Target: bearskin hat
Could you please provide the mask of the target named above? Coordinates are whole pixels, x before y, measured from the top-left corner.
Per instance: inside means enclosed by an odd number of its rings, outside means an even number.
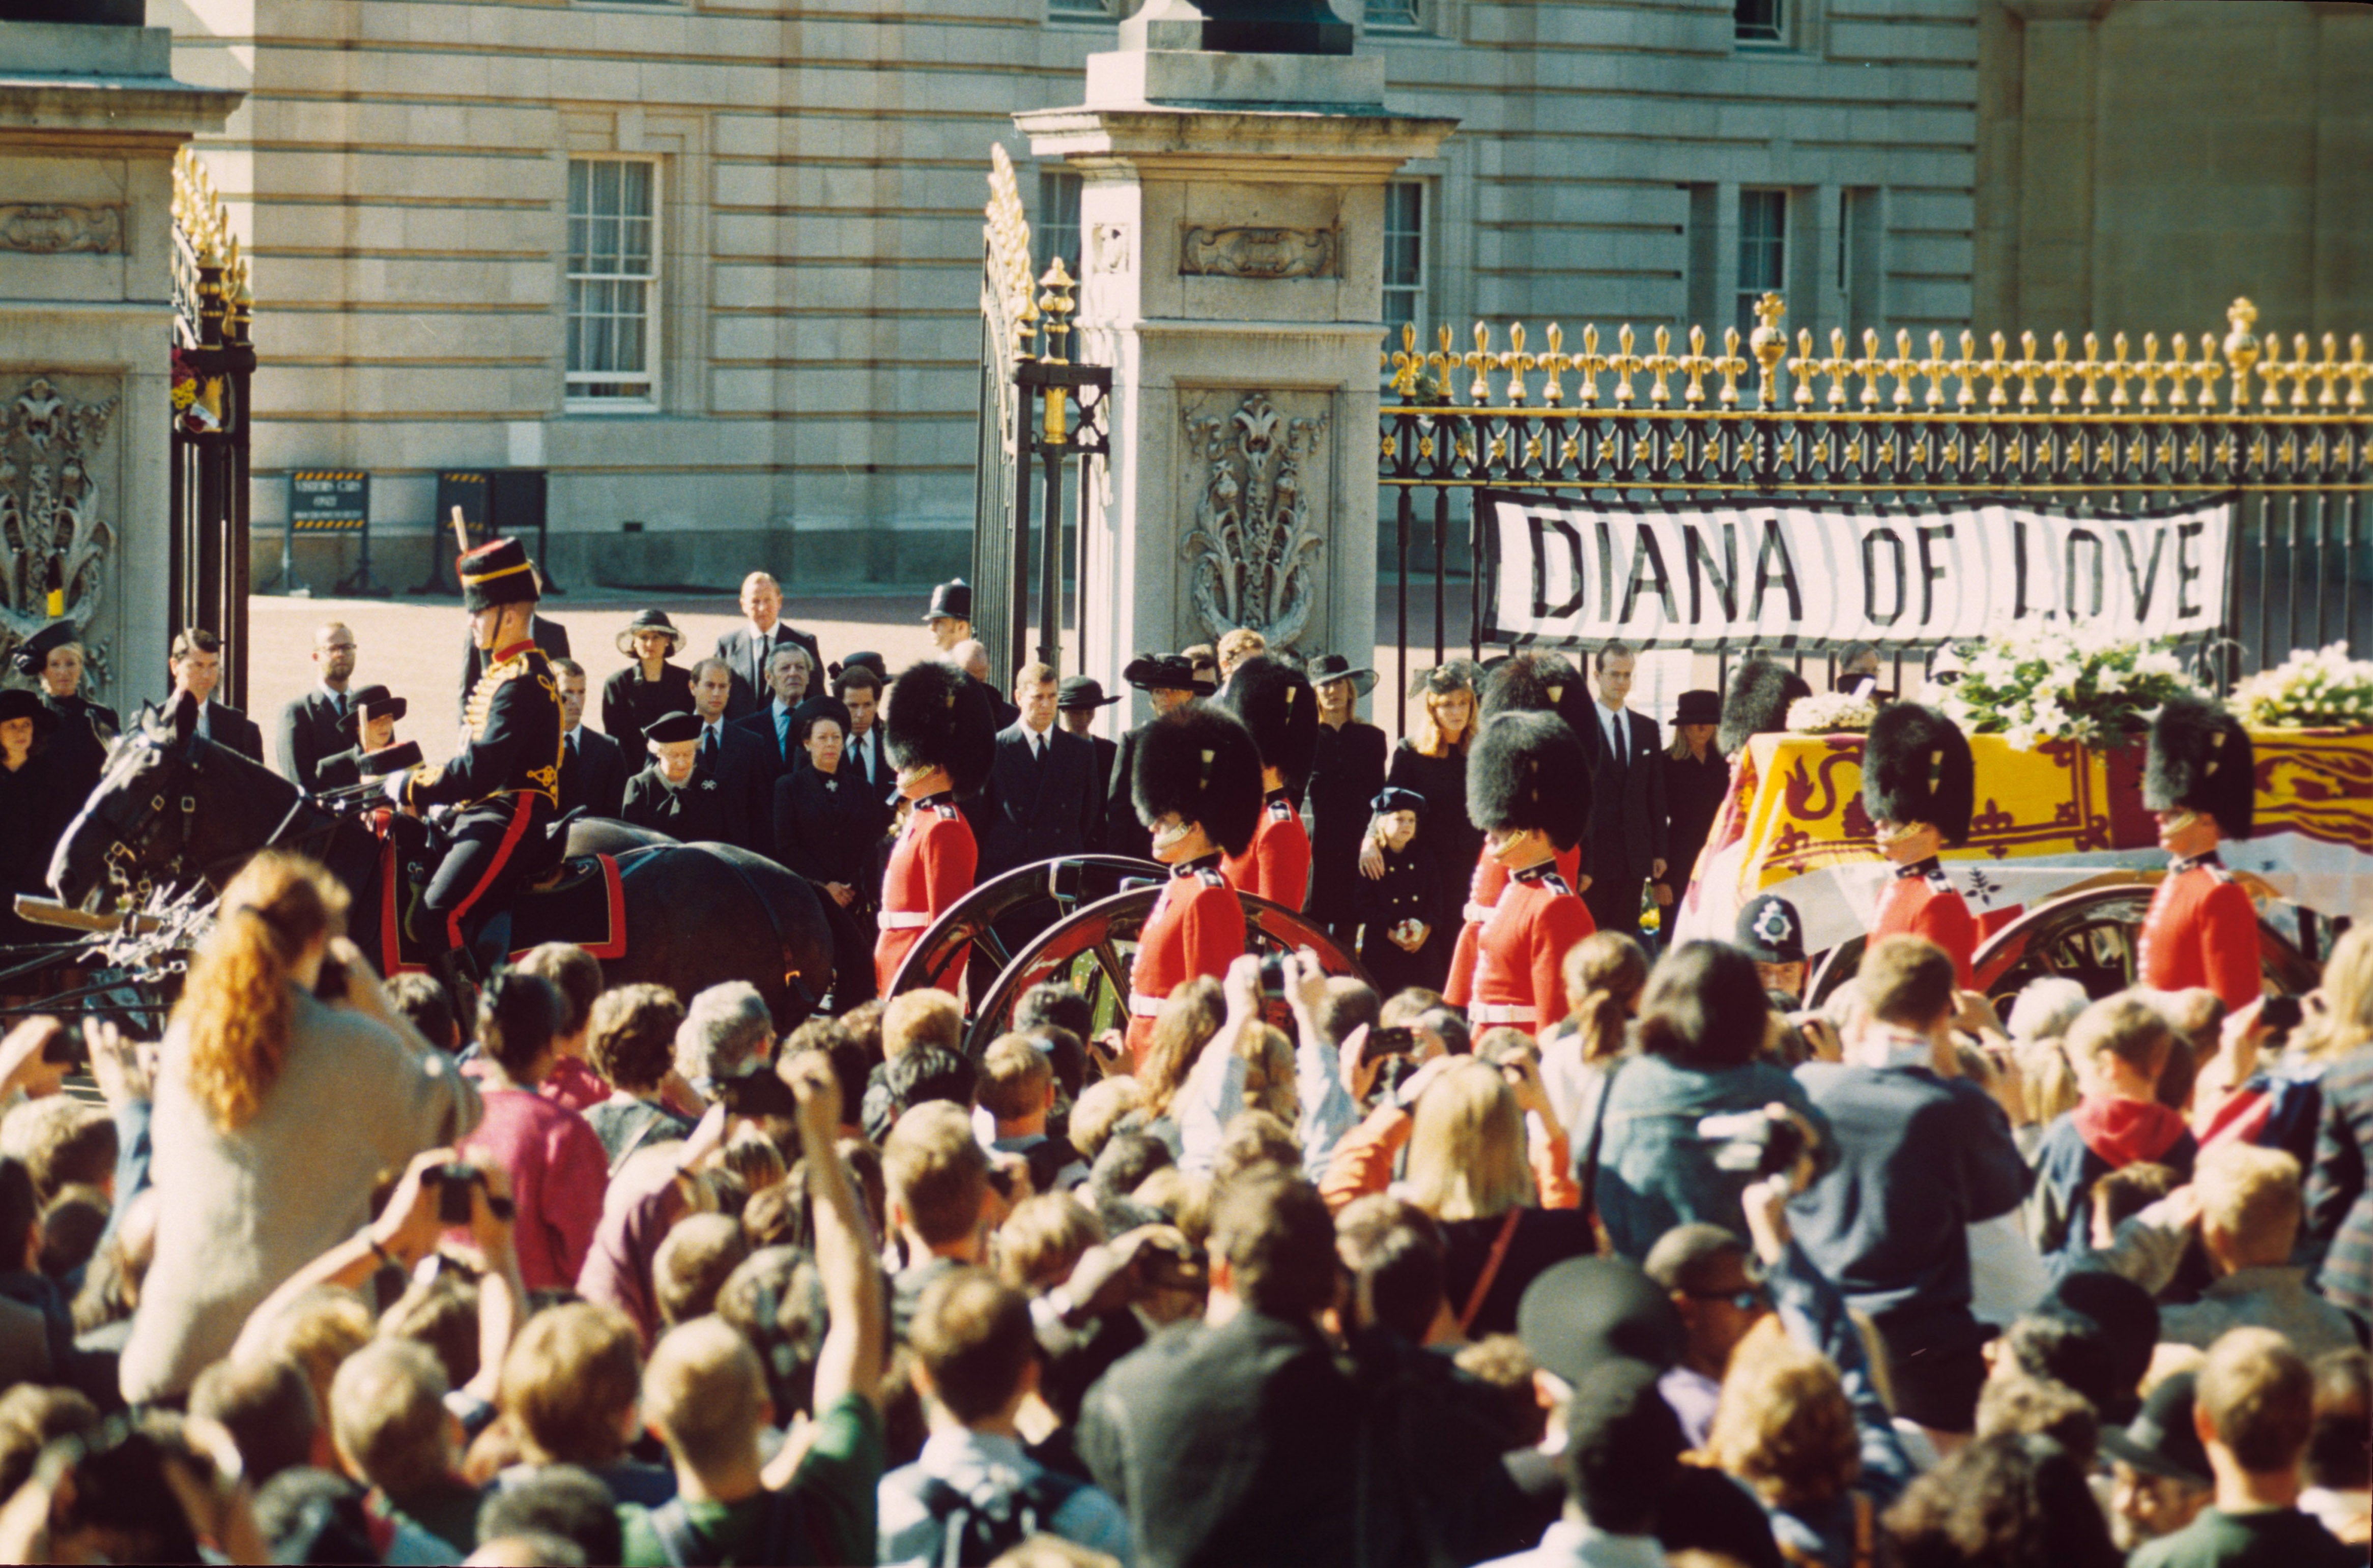
[[[1264,795],[1261,755],[1249,731],[1230,711],[1198,699],[1183,704],[1151,722],[1140,733],[1132,771],[1132,801],[1140,819],[1149,828],[1167,813],[1201,825],[1211,841],[1230,854],[1241,854],[1249,845],[1257,829]]]
[[[1812,695],[1811,689],[1799,674],[1767,658],[1744,659],[1732,670],[1724,700],[1716,743],[1724,757],[1735,757],[1753,735],[1784,730],[1788,709],[1795,700]]]
[[[1863,766],[1863,804],[1872,819],[1900,824],[1925,823],[1935,827],[1947,846],[1966,842],[1974,810],[1974,768],[1969,742],[1956,724],[1935,710],[1911,703],[1894,703],[1882,707],[1867,732]]]
[[[948,771],[955,794],[969,797],[988,781],[994,761],[997,723],[988,689],[952,664],[929,658],[906,668],[890,687],[884,714],[885,740],[892,761],[901,769],[939,766]]]
[[[1279,769],[1289,788],[1300,789],[1310,772],[1317,740],[1317,706],[1314,689],[1304,675],[1279,658],[1262,653],[1239,663],[1220,695],[1220,703],[1239,718],[1255,739],[1263,765]]]
[[[2253,747],[2246,730],[2223,706],[2202,699],[2178,698],[2168,701],[2149,728],[2143,803],[2153,811],[2187,807],[2214,817],[2226,838],[2247,839],[2252,831],[2255,791]]]
[[[1587,827],[1591,807],[1588,755],[1571,726],[1551,713],[1515,712],[1499,714],[1482,726],[1467,760],[1467,799],[1469,819],[1487,831],[1542,830],[1560,852],[1579,843]]]
[[[1564,656],[1549,651],[1525,651],[1502,660],[1490,670],[1479,695],[1479,714],[1484,720],[1504,712],[1533,711],[1562,713],[1568,694],[1584,690],[1583,676]]]

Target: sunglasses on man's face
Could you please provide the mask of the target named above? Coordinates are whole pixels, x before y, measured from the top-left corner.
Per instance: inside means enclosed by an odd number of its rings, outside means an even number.
[[[1726,1301],[1739,1311],[1752,1313],[1768,1309],[1771,1305],[1768,1290],[1759,1285],[1746,1288],[1736,1292],[1685,1292],[1693,1301]]]

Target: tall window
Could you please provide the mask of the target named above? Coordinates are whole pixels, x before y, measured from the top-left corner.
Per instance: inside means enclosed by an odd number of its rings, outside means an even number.
[[[1735,38],[1741,42],[1777,43],[1783,41],[1784,6],[1787,0],[1734,0]]]
[[[572,159],[569,168],[567,395],[571,402],[618,407],[649,407],[656,404],[658,240],[656,223],[657,167],[652,162],[617,159]]]
[[[1737,281],[1736,322],[1742,333],[1752,331],[1757,323],[1755,305],[1764,292],[1785,291],[1787,194],[1783,190],[1741,190]]]
[[[1420,30],[1422,26],[1418,0],[1364,0],[1364,24],[1371,30],[1409,32]]]
[[[1058,256],[1063,260],[1067,273],[1075,281],[1081,277],[1081,175],[1066,170],[1042,170],[1039,177],[1038,219],[1034,237],[1036,254],[1035,261],[1041,278]]]
[[[1426,325],[1426,296],[1425,185],[1423,181],[1393,181],[1386,186],[1384,236],[1383,312],[1388,349],[1398,347],[1403,325],[1416,326],[1421,340]]]

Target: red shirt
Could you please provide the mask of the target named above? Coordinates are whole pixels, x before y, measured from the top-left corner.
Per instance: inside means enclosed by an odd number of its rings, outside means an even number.
[[[1210,855],[1175,865],[1140,935],[1130,977],[1129,1020],[1126,1038],[1134,1065],[1140,1064],[1150,1041],[1154,1013],[1177,986],[1197,976],[1223,977],[1230,963],[1245,952],[1245,919],[1238,894],[1218,869],[1219,856]]]
[[[581,1116],[526,1089],[485,1089],[484,1121],[460,1146],[464,1157],[475,1163],[503,1166],[508,1172],[516,1212],[514,1243],[523,1282],[530,1290],[551,1287],[573,1289],[602,1215],[609,1163],[601,1140]]]
[[[1886,935],[1903,934],[1920,936],[1941,947],[1954,961],[1958,987],[1974,990],[1973,960],[1979,938],[1978,925],[1960,893],[1951,884],[1939,861],[1934,857],[1899,868],[1881,894],[1868,939],[1872,945]]]
[[[1477,1029],[1504,1023],[1531,1031],[1565,1017],[1570,1010],[1562,976],[1563,959],[1575,944],[1595,933],[1596,926],[1586,908],[1551,862],[1514,873],[1479,937],[1472,1006]],[[1529,1016],[1489,1016],[1502,1008],[1529,1012]]]
[[[2174,990],[2204,987],[2215,992],[2231,1012],[2260,997],[2262,987],[2255,907],[2248,892],[2212,853],[2175,863],[2155,893],[2143,923],[2139,960],[2139,982],[2153,989]]]
[[[580,1113],[610,1098],[612,1087],[581,1059],[563,1056],[536,1086],[536,1094],[569,1110]]]
[[[1507,868],[1491,856],[1488,845],[1479,854],[1444,994],[1451,1005],[1464,1009],[1473,998],[1473,979],[1481,932],[1491,910],[1509,882]],[[1570,889],[1579,881],[1580,843],[1555,854],[1554,864]]]
[[[1223,856],[1221,869],[1229,882],[1238,889],[1300,912],[1307,892],[1312,854],[1309,836],[1289,796],[1281,790],[1268,793],[1254,836],[1243,856]]]
[[[951,794],[943,793],[916,800],[890,854],[884,877],[874,960],[878,993],[886,997],[895,970],[926,928],[965,895],[975,885],[978,852],[974,836]],[[964,970],[964,956],[959,954],[949,972],[951,979],[960,979]]]

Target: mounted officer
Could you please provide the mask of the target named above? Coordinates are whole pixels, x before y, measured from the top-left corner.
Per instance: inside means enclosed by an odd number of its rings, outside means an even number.
[[[390,776],[387,794],[399,807],[415,813],[437,804],[454,807],[445,825],[445,850],[426,889],[415,934],[435,953],[430,968],[460,1000],[476,977],[465,932],[504,918],[517,888],[557,861],[560,846],[548,839],[556,813],[563,731],[558,680],[530,632],[540,590],[532,563],[519,541],[504,538],[462,554],[457,563],[474,646],[486,656],[486,666],[464,704],[467,739],[450,761]]]

